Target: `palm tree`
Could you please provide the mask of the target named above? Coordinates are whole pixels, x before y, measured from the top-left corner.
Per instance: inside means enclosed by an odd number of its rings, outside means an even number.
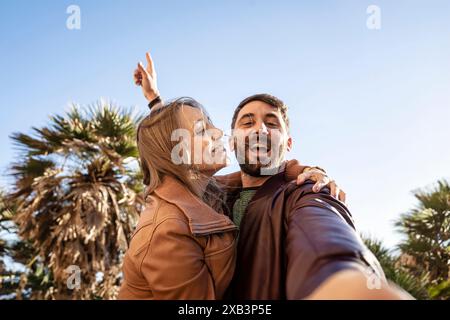
[[[396,223],[398,230],[406,235],[406,239],[399,246],[402,252],[412,258],[408,266],[409,270],[416,276],[424,272],[429,273],[430,285],[429,289],[430,295],[434,298],[450,298],[450,282],[448,281],[450,273],[450,185],[446,180],[440,180],[434,188],[414,191],[414,194],[418,201],[417,207],[402,215]]]
[[[121,277],[120,263],[143,203],[141,196],[142,186],[137,163],[137,149],[135,141],[136,126],[140,118],[128,110],[101,101],[85,109],[74,104],[68,113],[51,117],[48,126],[33,129],[33,134],[14,133],[11,137],[19,149],[19,160],[12,165],[12,176],[14,180],[14,189],[8,198],[18,206],[14,219],[18,227],[18,233],[35,253],[28,266],[34,266],[37,277],[47,285],[46,292],[33,294],[30,298],[81,299],[103,298],[108,299],[115,297]]]

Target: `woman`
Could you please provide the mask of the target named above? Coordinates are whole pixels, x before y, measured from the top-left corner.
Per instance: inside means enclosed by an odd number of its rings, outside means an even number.
[[[237,228],[229,218],[222,188],[212,176],[219,170],[226,166],[227,155],[220,141],[223,132],[214,127],[204,108],[195,100],[188,98],[181,98],[169,103],[154,105],[150,114],[139,125],[137,136],[138,146],[146,191],[146,206],[141,215],[124,260],[123,267],[124,280],[119,293],[119,299],[222,299],[234,273]],[[144,94],[149,101],[154,101],[158,94],[156,83],[156,76],[150,56],[147,54],[148,66],[146,70],[140,63],[135,73],[135,82],[143,87]],[[203,154],[199,161],[185,161],[181,163],[176,158],[179,154],[172,152],[181,145],[176,141],[172,141],[172,134],[178,130],[188,134],[188,139],[183,142],[185,160],[191,160],[195,152],[194,148],[201,145]],[[322,187],[330,181],[321,170],[311,170],[307,175],[299,175],[300,180],[307,178],[317,181]],[[232,185],[240,175],[230,175],[228,179],[220,179]],[[289,169],[290,174],[303,171],[304,167],[295,165]]]

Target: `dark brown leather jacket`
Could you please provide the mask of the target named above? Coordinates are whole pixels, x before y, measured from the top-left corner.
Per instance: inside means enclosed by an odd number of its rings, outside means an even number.
[[[352,217],[345,205],[331,196],[326,188],[319,193],[312,192],[313,183],[309,181],[299,187],[293,182],[286,182],[283,172],[272,177],[261,186],[249,204],[240,226],[235,274],[227,294],[228,299],[303,299],[309,295],[330,276],[339,271],[351,268],[357,268],[369,275],[373,274],[385,281],[384,274],[377,260],[362,242],[356,231]],[[230,205],[234,202],[238,194],[238,189],[229,192]]]

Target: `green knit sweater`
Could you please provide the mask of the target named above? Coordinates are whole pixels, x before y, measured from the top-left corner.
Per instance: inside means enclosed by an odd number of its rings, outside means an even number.
[[[236,201],[233,206],[233,221],[238,228],[239,228],[247,207],[249,203],[257,191],[258,188],[243,188],[238,199]]]

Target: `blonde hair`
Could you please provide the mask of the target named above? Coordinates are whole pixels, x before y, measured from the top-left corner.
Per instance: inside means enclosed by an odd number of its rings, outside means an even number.
[[[209,123],[211,121],[206,111],[202,105],[193,98],[183,97],[167,103],[160,107],[151,111],[149,115],[140,122],[137,132],[137,143],[144,183],[147,186],[145,196],[153,192],[161,183],[164,176],[167,175],[179,180],[192,193],[214,209],[219,212],[223,212],[224,206],[224,194],[223,190],[213,178],[205,176],[192,165],[186,164],[177,164],[172,161],[172,151],[178,142],[171,139],[172,132],[177,129],[183,128],[185,125],[181,116],[183,106],[188,106],[200,109]],[[203,190],[199,181],[199,178],[208,180],[207,189]]]

